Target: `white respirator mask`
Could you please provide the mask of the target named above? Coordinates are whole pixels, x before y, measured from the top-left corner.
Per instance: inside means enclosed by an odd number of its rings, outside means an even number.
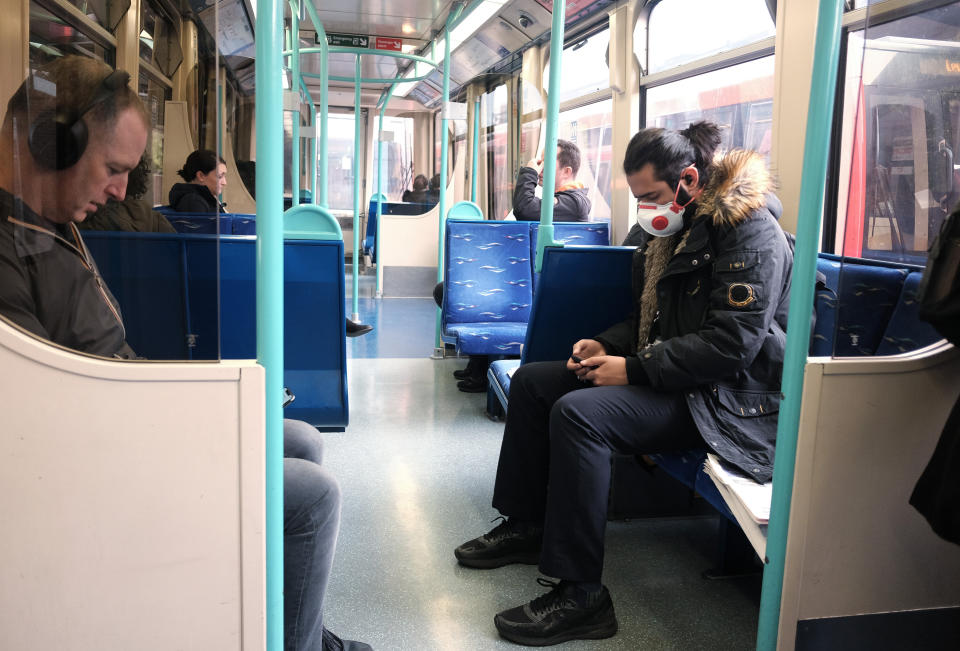
[[[637,222],[645,232],[657,237],[664,237],[672,235],[680,231],[683,226],[683,215],[685,208],[698,198],[702,190],[698,190],[685,204],[680,205],[677,200],[680,187],[678,186],[673,201],[666,204],[658,204],[639,202],[637,208]]]

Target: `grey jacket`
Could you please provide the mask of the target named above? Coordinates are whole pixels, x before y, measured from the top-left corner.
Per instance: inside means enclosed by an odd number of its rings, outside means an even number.
[[[626,356],[629,383],[644,384],[666,391],[682,391],[703,439],[721,457],[761,483],[771,480],[793,259],[792,247],[777,221],[783,207],[772,193],[773,186],[761,157],[753,152],[735,151],[713,165],[711,179],[695,207],[688,208],[690,225],[678,243],[668,238],[649,238],[635,253],[633,269],[634,314],[596,337],[610,354]],[[651,284],[647,277],[653,268],[646,263],[659,255],[666,261],[657,281]],[[640,335],[641,322],[651,324],[646,336]]]
[[[107,288],[75,225],[56,225],[43,218],[7,192],[0,188],[0,314],[34,334],[71,349],[106,357],[135,358],[135,354],[125,341],[125,333],[118,304]]]

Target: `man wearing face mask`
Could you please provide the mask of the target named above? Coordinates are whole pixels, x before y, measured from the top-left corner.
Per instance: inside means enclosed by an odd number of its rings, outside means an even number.
[[[793,255],[788,240],[777,221],[782,209],[761,155],[739,149],[714,159],[721,135],[717,126],[701,121],[680,132],[646,128],[632,138],[623,161],[627,184],[638,201],[638,221],[645,235],[633,259],[634,314],[594,338],[575,342],[569,361],[524,364],[514,373],[492,504],[506,519],[493,530],[455,549],[460,565],[488,569],[512,563],[538,563],[541,573],[559,579],[549,592],[523,605],[498,613],[494,623],[503,637],[522,644],[549,645],[572,639],[594,639],[614,636],[618,626],[610,594],[601,582],[612,454],[638,455],[706,448],[742,473],[762,483],[771,479]]]

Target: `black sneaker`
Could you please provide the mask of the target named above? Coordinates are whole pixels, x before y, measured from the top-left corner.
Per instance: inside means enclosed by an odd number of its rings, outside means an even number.
[[[494,623],[501,636],[516,643],[531,646],[548,646],[575,639],[599,639],[611,637],[617,633],[618,627],[613,605],[608,590],[603,586],[593,594],[586,594],[579,590],[575,584],[563,581],[557,583],[538,578],[538,584],[553,588],[549,592],[523,605],[501,612],[495,616]]]
[[[372,647],[366,643],[342,639],[324,627],[322,633],[322,651],[372,651]]]
[[[514,563],[525,564],[537,564],[539,560],[543,528],[538,525],[504,519],[499,525],[484,535],[466,542],[456,548],[454,553],[460,564],[469,567],[483,569],[491,569]]]
[[[453,374],[454,377],[459,380],[464,380],[473,376],[472,371],[469,366],[462,369],[453,371]]]
[[[463,392],[472,393],[483,393],[487,391],[488,385],[486,377],[479,378],[473,377],[467,377],[469,378],[459,381],[457,384],[458,389]]]

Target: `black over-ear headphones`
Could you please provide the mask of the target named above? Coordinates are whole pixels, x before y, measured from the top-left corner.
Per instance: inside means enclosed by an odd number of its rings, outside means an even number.
[[[129,82],[130,76],[126,71],[114,71],[104,78],[96,92],[89,101],[76,111],[65,108],[43,111],[30,126],[28,143],[32,156],[38,164],[48,169],[61,170],[71,167],[78,161],[86,149],[89,131],[82,117],[98,104],[108,99],[118,90]]]

